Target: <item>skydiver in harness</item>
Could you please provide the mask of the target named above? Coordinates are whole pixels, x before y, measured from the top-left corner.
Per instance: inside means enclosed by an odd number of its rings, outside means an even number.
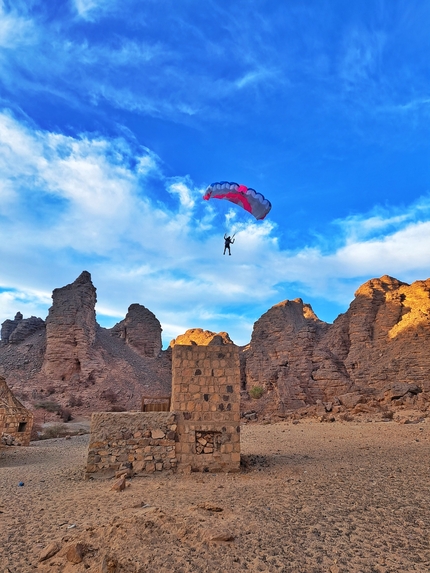
[[[230,246],[230,245],[234,243],[234,234],[233,237],[227,236],[224,233],[224,239],[225,243],[223,255],[225,255],[227,249],[230,256],[231,255]]]

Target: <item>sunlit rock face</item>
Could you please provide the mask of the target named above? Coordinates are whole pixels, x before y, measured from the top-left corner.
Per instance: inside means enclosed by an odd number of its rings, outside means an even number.
[[[335,352],[343,360],[347,373],[356,386],[381,390],[395,383],[418,384],[424,391],[429,391],[430,355],[429,351],[430,333],[430,279],[415,282],[409,285],[388,276],[384,276],[379,279],[373,279],[367,282],[356,291],[354,300],[346,313],[338,318],[330,329],[324,344]],[[340,335],[347,341],[343,348],[339,347]]]
[[[245,350],[245,373],[246,387],[260,386],[271,392],[281,406],[289,408],[298,408],[323,396],[321,392],[312,379],[313,367],[312,356],[316,346],[330,326],[317,318],[310,305],[306,304],[299,298],[292,301],[286,300],[276,305],[268,311],[255,323],[250,344]]]
[[[188,330],[184,333],[171,341],[170,346],[171,347],[178,344],[183,345],[200,345],[204,346],[209,345],[233,344],[227,332],[216,333],[198,328]]]
[[[95,312],[96,290],[92,283],[90,274],[85,270],[73,283],[54,290],[52,296],[53,302],[46,320],[46,349],[43,366],[43,371],[47,376],[56,378],[64,381],[69,379],[73,376],[77,376],[81,379],[86,379],[92,376],[94,372],[102,367],[102,362],[99,353],[94,350],[97,326]]]
[[[409,285],[388,276],[366,282],[357,291],[348,311],[338,317],[332,325],[320,321],[308,305],[304,305],[300,299],[285,301],[273,307],[255,323],[251,341],[245,352],[246,360],[244,381],[247,391],[256,384],[263,387],[271,394],[273,406],[283,409],[293,409],[320,401],[329,402],[343,397],[344,402],[350,404],[373,399],[382,401],[400,399],[392,388],[403,388],[405,396],[413,400],[423,401],[430,390],[430,279]]]

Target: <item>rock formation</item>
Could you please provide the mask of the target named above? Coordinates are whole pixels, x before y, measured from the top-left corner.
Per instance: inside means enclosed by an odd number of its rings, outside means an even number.
[[[430,279],[409,285],[387,276],[367,282],[358,289],[348,311],[337,318],[332,325],[319,321],[310,308],[299,299],[284,302],[272,308],[255,323],[251,341],[245,351],[246,361],[244,381],[247,390],[256,385],[263,387],[272,397],[272,404],[282,409],[291,409],[312,404],[336,402],[353,409],[360,403],[375,400],[388,403],[406,398],[415,403],[424,403],[430,392],[430,355],[428,351],[430,336]]]
[[[136,351],[143,356],[148,357],[158,357],[162,349],[162,340],[161,335],[162,329],[160,323],[154,314],[142,305],[138,304],[133,304],[129,306],[127,314],[124,320],[115,325],[111,330],[112,335],[117,336],[122,339]]]
[[[14,320],[6,320],[2,326],[2,339],[0,347],[0,373],[5,375],[11,388],[30,406],[44,404],[49,400],[51,408],[71,408],[84,414],[99,410],[121,410],[140,409],[142,395],[149,396],[169,393],[171,384],[171,351],[162,351],[160,323],[151,312],[141,305],[132,303],[125,319],[111,329],[102,328],[97,324],[95,311],[96,291],[89,273],[85,271],[73,283],[54,290],[52,297],[53,301],[46,322],[41,319],[23,319],[22,314],[18,312]]]
[[[17,312],[15,316],[14,320],[7,320],[2,324],[1,331],[1,342],[4,344],[16,344],[23,341],[26,338],[35,332],[46,327],[43,319],[33,316],[25,320],[21,312]]]
[[[319,320],[310,306],[299,299],[281,302],[270,309],[255,323],[250,343],[241,349],[241,373],[242,409],[283,413],[312,408],[327,412],[337,408],[360,412],[369,407],[394,408],[410,405],[423,411],[429,408],[430,392],[430,279],[409,284],[387,276],[367,281],[357,291],[349,309],[331,324]],[[166,352],[161,347],[161,325],[153,313],[139,303],[130,305],[126,317],[110,330],[97,325],[95,312],[96,292],[89,273],[84,271],[74,282],[53,292],[53,303],[46,321],[35,317],[24,319],[21,313],[1,325],[0,374],[6,377],[9,386],[29,408],[49,396],[63,407],[77,408],[82,413],[115,409],[140,409],[141,396],[169,395],[171,389],[171,348],[178,344],[228,344],[232,342],[226,332],[215,333],[198,328],[188,330],[171,342]]]
[[[64,287],[55,289],[52,296],[53,302],[46,320],[46,350],[43,371],[46,376],[68,381],[74,375],[80,379],[87,380],[94,376],[96,372],[102,369],[102,362],[101,357],[95,348],[97,324],[95,314],[96,290],[92,284],[90,274],[85,270],[74,282]]]
[[[292,301],[284,301],[274,306],[255,323],[250,344],[245,351],[245,387],[261,386],[270,391],[276,390],[278,400],[280,405],[284,404],[289,408],[297,408],[320,397],[320,393],[314,384],[312,377],[313,368],[312,357],[315,347],[330,326],[319,320],[313,311],[310,305],[306,304],[299,298]]]
[[[233,343],[227,332],[216,333],[198,328],[188,330],[183,334],[172,340],[169,346],[172,347],[177,344],[182,345],[200,345],[204,346],[209,345],[231,344]]]

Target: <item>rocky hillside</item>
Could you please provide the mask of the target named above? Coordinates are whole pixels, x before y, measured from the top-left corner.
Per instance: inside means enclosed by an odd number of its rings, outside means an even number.
[[[242,411],[284,414],[293,412],[305,412],[328,418],[337,413],[379,411],[388,415],[394,410],[409,407],[425,412],[429,409],[430,385],[430,279],[409,285],[387,276],[367,282],[358,289],[348,310],[331,324],[319,320],[310,306],[299,299],[281,302],[270,309],[255,323],[250,343],[241,350]],[[165,395],[171,391],[171,347],[175,344],[224,344],[232,342],[225,331],[217,334],[195,328],[177,337],[166,351],[162,350],[160,323],[153,313],[140,304],[131,304],[125,319],[109,330],[97,325],[95,312],[96,292],[89,273],[84,271],[73,283],[53,291],[53,303],[46,321],[35,317],[25,318],[18,312],[13,320],[6,320],[1,327],[0,358],[0,375],[4,375],[10,388],[29,408],[60,413],[64,411],[85,414],[99,410],[139,409],[142,395]]]
[[[4,375],[10,388],[30,409],[40,408],[49,412],[69,410],[83,414],[99,410],[113,410],[140,409],[142,395],[169,394],[171,383],[171,351],[161,351],[161,325],[154,315],[142,305],[132,303],[124,320],[110,329],[104,329],[97,324],[95,312],[96,292],[89,273],[85,271],[72,284],[53,290],[53,302],[46,321],[33,317],[25,320],[19,312],[13,321],[9,319],[2,324],[0,350],[0,373]]]
[[[262,388],[264,392],[260,407],[271,408],[281,412],[314,406],[323,414],[342,407],[358,412],[377,407],[390,409],[408,405],[423,410],[428,408],[430,388],[430,279],[409,285],[387,276],[372,280],[359,287],[347,312],[341,315],[330,325],[319,320],[308,305],[304,304],[301,299],[286,301],[274,306],[255,323],[250,343],[244,351],[243,387],[249,392],[253,388]]]

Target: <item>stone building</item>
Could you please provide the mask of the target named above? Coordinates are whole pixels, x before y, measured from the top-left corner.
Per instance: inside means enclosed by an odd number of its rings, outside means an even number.
[[[234,345],[183,346],[178,344],[173,348],[172,365],[172,409],[176,412],[179,438],[176,449],[179,468],[190,469],[194,471],[225,471],[238,470],[240,466],[240,369],[238,348]]]
[[[30,442],[31,433],[33,422],[33,416],[12,393],[8,387],[4,378],[0,376],[0,445],[21,445],[28,446]]]
[[[115,413],[109,412],[92,414],[91,433],[86,471],[86,476],[99,475],[112,475],[119,470],[127,469],[136,474],[167,470],[190,471],[238,471],[240,467],[240,372],[238,347],[232,344],[203,346],[191,345],[175,345],[172,350],[172,389],[171,412],[127,412]]]

